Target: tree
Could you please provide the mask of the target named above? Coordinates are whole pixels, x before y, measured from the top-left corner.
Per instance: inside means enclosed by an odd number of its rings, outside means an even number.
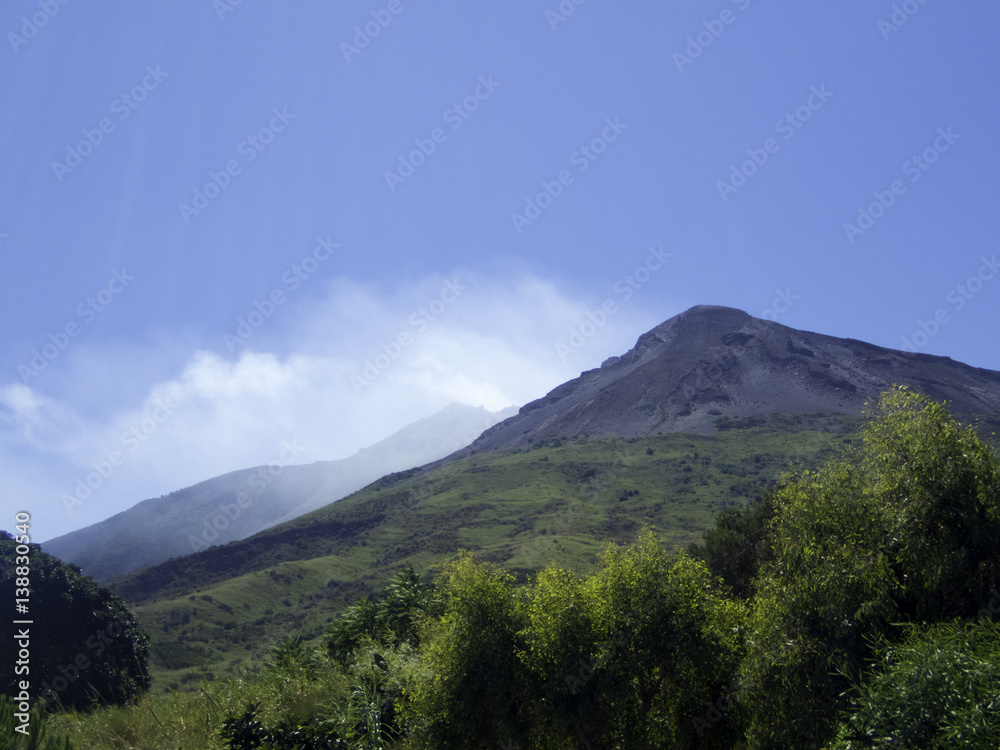
[[[609,648],[612,644],[602,642],[596,602],[585,581],[572,573],[551,566],[540,572],[528,598],[524,646],[518,657],[530,674],[535,687],[534,699],[530,705],[530,718],[522,744],[530,748],[545,748],[574,750],[581,745],[579,736],[591,729],[597,709],[596,697],[590,683],[595,673],[614,655]]]
[[[947,750],[1000,748],[1000,714],[996,707],[1000,690],[1000,625],[986,620],[972,627],[956,623],[933,626],[926,630],[911,625],[904,641],[898,645],[878,643],[875,669],[853,689],[852,714],[842,724],[833,748],[837,750],[858,750],[876,748]]]
[[[541,572],[529,593],[528,618],[521,658],[528,668],[533,691],[531,727],[525,738],[529,748],[627,747],[632,748],[731,748],[738,733],[730,692],[741,655],[740,623],[745,617],[745,606],[726,598],[720,581],[701,563],[682,553],[664,551],[651,530],[643,530],[635,544],[624,547],[610,546],[601,557],[601,570],[584,579],[552,566]]]
[[[946,406],[901,388],[882,396],[877,417],[864,432],[864,472],[871,494],[880,500],[882,526],[891,537],[886,546],[898,573],[905,578],[906,601],[902,603],[908,619],[934,622],[972,616],[990,600],[991,590],[1000,580],[1000,461],[969,427],[961,425],[947,413]]]
[[[356,682],[352,691],[353,712],[359,719],[356,731],[358,737],[364,736],[371,747],[381,747],[382,737],[396,736],[399,732],[396,705],[401,700],[400,681],[406,677],[406,670],[393,668],[398,662],[407,662],[406,653],[420,645],[420,627],[427,619],[441,614],[442,604],[436,584],[422,581],[411,565],[405,565],[374,599],[366,598],[345,610],[326,630],[326,644],[329,655],[350,672]]]
[[[713,528],[705,532],[702,543],[691,546],[689,552],[694,558],[702,560],[714,574],[720,576],[736,597],[748,601],[754,594],[754,582],[762,565],[772,559],[771,522],[774,516],[774,491],[769,489],[765,491],[759,499],[753,500],[742,508],[725,508],[716,516]]]
[[[5,618],[1,627],[0,691],[14,696],[19,680],[30,679],[32,700],[42,699],[48,704],[87,709],[95,703],[120,705],[131,701],[149,687],[148,656],[149,637],[139,629],[137,620],[120,598],[82,574],[79,567],[65,563],[41,551],[37,544],[19,545],[9,533],[0,531],[0,601],[14,603],[16,591],[27,577],[30,591],[27,605],[28,613],[21,618],[33,620],[30,625],[14,625],[11,618]],[[27,645],[29,674],[17,674],[19,646],[14,639],[19,632]]]
[[[974,615],[989,599],[1000,578],[1000,470],[997,460],[970,429],[959,425],[942,406],[901,387],[883,394],[871,423],[864,429],[862,450],[795,478],[787,478],[775,494],[775,516],[771,535],[773,561],[761,567],[751,618],[750,649],[742,667],[742,701],[752,716],[747,739],[751,748],[819,746],[830,739],[845,704],[844,694],[873,658],[872,637],[895,643],[904,636],[903,622],[938,622]]]
[[[405,565],[391,580],[376,599],[365,598],[348,608],[326,630],[326,645],[331,656],[343,664],[366,638],[393,648],[407,642],[414,647],[419,645],[419,627],[425,618],[441,614],[442,603],[434,583],[421,581],[419,576],[410,565]]]
[[[403,716],[417,747],[491,749],[512,743],[523,732],[525,675],[516,656],[519,647],[519,632],[524,628],[524,611],[514,587],[514,577],[500,569],[479,561],[465,550],[447,564],[437,582],[443,596],[443,614],[423,629],[420,656],[406,694]]]
[[[742,626],[746,616],[744,606],[724,595],[720,583],[703,564],[682,553],[667,553],[649,530],[645,530],[635,544],[623,548],[612,546],[601,556],[601,570],[586,582],[596,606],[593,618],[603,647],[593,677],[585,686],[596,698],[593,728],[598,739],[610,747],[649,748],[731,748],[736,735],[730,694],[742,652]]]

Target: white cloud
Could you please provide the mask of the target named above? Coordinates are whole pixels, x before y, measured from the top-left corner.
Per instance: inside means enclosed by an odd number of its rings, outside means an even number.
[[[610,354],[623,352],[641,331],[625,310],[611,318],[584,348],[562,362],[554,347],[593,307],[571,299],[552,284],[533,277],[488,280],[462,273],[428,277],[406,287],[387,291],[341,279],[330,283],[324,299],[285,309],[244,343],[237,357],[202,350],[190,352],[170,379],[145,383],[144,396],[133,404],[104,403],[99,416],[81,417],[74,404],[20,384],[0,387],[0,479],[10,486],[39,488],[28,499],[47,538],[100,520],[142,501],[232,470],[272,462],[284,440],[296,439],[305,449],[301,462],[342,458],[455,401],[495,410],[534,399]],[[138,346],[134,358],[116,351],[115,372],[95,370],[68,373],[76,394],[91,380],[106,390],[106,378],[148,378]],[[123,457],[119,466],[70,517],[59,498],[116,451]],[[83,354],[65,360],[67,368],[80,361],[95,366],[95,357]],[[24,462],[7,460],[26,450],[39,460]]]
[[[21,442],[40,452],[68,456],[88,442],[90,437],[87,426],[71,406],[40,394],[23,384],[15,383],[0,387],[0,419],[3,425],[4,442]]]

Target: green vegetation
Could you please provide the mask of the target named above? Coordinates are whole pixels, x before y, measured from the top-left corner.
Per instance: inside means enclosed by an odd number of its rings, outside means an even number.
[[[45,711],[40,703],[29,709],[26,726],[23,719],[18,717],[21,707],[9,695],[0,695],[0,750],[72,750],[73,746],[68,737],[58,737],[47,731]]]
[[[0,691],[9,696],[21,694],[21,681],[29,681],[31,699],[41,698],[49,704],[84,709],[97,705],[120,705],[130,702],[148,688],[150,681],[147,662],[148,638],[122,600],[89,577],[81,576],[80,569],[43,552],[35,544],[21,544],[27,539],[0,531],[0,600],[12,606],[16,596],[28,600],[26,619],[33,621],[25,627],[7,616],[1,628]],[[21,642],[28,655],[18,660],[18,646]]]
[[[422,622],[429,616],[439,616],[443,610],[443,604],[436,587],[430,583],[422,582],[412,567],[406,565],[386,587],[376,600],[365,598],[355,605],[348,607],[328,629],[326,639],[330,656],[345,665],[360,646],[368,640],[376,640],[397,649],[403,642],[418,647],[420,640],[419,633]]]
[[[996,458],[970,428],[963,428],[948,415],[942,404],[930,403],[908,391],[899,390],[883,396],[878,417],[864,430],[862,450],[784,484],[775,494],[776,515],[770,527],[773,559],[759,571],[751,618],[752,648],[742,668],[745,704],[751,709],[750,737],[758,747],[817,745],[829,736],[844,705],[841,696],[873,658],[872,637],[897,642],[902,636],[902,623],[932,623],[973,616],[990,601],[991,591],[1000,581],[1000,472]]]
[[[446,558],[431,581],[404,566],[379,592],[357,600],[324,629],[320,648],[293,636],[271,651],[262,668],[199,684],[199,691],[147,695],[136,705],[90,713],[60,712],[49,723],[87,748],[443,748],[543,750],[694,748],[757,750],[784,748],[992,748],[1000,746],[1000,555],[1000,462],[970,428],[959,425],[942,406],[899,388],[885,395],[860,437],[818,468],[791,471],[743,507],[729,507],[689,552],[647,528],[634,532],[629,545],[607,544],[590,566],[569,541],[589,526],[578,518],[567,524],[562,545],[568,565],[550,559],[534,574],[508,564],[526,555],[513,547],[501,561],[495,545],[483,554],[464,551]],[[618,486],[603,487],[604,499],[580,511],[584,519],[607,519],[607,509],[652,491],[625,471]],[[235,607],[234,590],[218,586],[187,601],[198,608]],[[279,566],[291,587],[313,574],[305,560]],[[590,469],[582,463],[564,470],[586,483]],[[637,440],[635,469],[640,467],[651,445]],[[492,464],[473,458],[490,471],[517,456],[509,453]],[[542,448],[549,454],[587,445]]]
[[[832,747],[838,750],[878,747],[916,747],[934,750],[953,750],[963,748],[997,748],[1000,735],[1000,624],[984,620],[974,629],[952,623],[935,625],[925,630],[911,625],[906,638],[901,644],[882,643],[878,650],[877,663],[885,666],[856,687],[853,701],[856,711],[844,722]],[[995,609],[1000,614],[1000,600],[998,596]]]
[[[529,593],[522,659],[534,694],[527,704],[533,708],[522,739],[526,747],[579,747],[581,737],[598,746],[647,747],[692,747],[702,732],[697,720],[706,705],[724,693],[736,670],[742,649],[740,631],[746,608],[729,598],[704,565],[682,553],[669,554],[648,530],[629,548],[610,547],[602,557],[601,570],[581,581],[552,566],[542,573]],[[729,747],[734,735],[727,723],[710,736],[704,747]]]
[[[324,661],[317,661],[325,667],[317,670],[307,657],[304,663],[292,663],[286,658],[281,666],[273,663],[252,675],[244,673],[227,680],[201,681],[196,691],[145,696],[134,705],[86,713],[71,711],[58,712],[48,720],[52,729],[71,735],[75,747],[97,750],[136,748],[159,750],[170,748],[221,750],[229,745],[224,738],[225,733],[235,737],[275,735],[282,730],[289,736],[300,727],[315,735],[328,729],[347,731],[351,728],[342,722],[320,718],[346,715],[350,706],[350,687],[337,665]]]
[[[474,547],[512,568],[535,571],[545,566],[546,546],[538,537],[553,534],[573,538],[575,528],[566,518],[578,514],[579,543],[588,544],[592,567],[601,544],[592,538],[632,539],[644,520],[624,524],[622,516],[653,516],[678,544],[688,544],[710,526],[713,512],[752,497],[796,461],[814,466],[833,455],[836,443],[856,436],[860,422],[845,417],[805,418],[777,414],[762,426],[709,435],[672,434],[628,440],[614,438],[541,444],[528,451],[505,451],[460,459],[425,474],[414,470],[388,476],[342,500],[244,540],[179,558],[118,578],[112,587],[128,601],[136,604],[175,598],[223,581],[290,562],[332,556],[359,570],[382,566],[381,580],[407,559],[422,565],[434,556],[452,554],[460,546]]]
[[[607,542],[629,543],[645,523],[660,529],[666,546],[687,546],[699,540],[719,511],[736,509],[755,498],[789,468],[815,466],[836,455],[845,440],[857,440],[860,422],[843,418],[776,415],[764,426],[709,435],[672,434],[631,440],[605,439],[573,443],[553,441],[526,451],[474,456],[423,474],[413,471],[385,478],[347,499],[248,539],[121,578],[113,587],[130,602],[151,637],[150,657],[155,690],[193,688],[203,676],[224,676],[266,662],[268,649],[292,634],[316,644],[329,621],[346,607],[377,591],[401,565],[426,570],[445,561],[460,548],[474,549],[483,558],[503,565],[521,584],[553,562],[580,575],[598,570],[598,553]],[[331,529],[351,529],[328,538]]]

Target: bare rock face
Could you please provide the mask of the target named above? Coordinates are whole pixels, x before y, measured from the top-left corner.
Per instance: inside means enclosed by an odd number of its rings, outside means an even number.
[[[894,384],[906,385],[937,400],[946,400],[954,414],[1000,415],[1000,373],[960,364],[946,357],[906,353],[852,340],[801,331],[754,317],[733,308],[699,305],[667,321],[640,337],[629,353],[606,360],[600,368],[586,372],[521,408],[519,413],[483,433],[475,442],[452,457],[512,447],[526,448],[538,440],[611,437],[635,437],[671,432],[711,432],[719,414],[732,418],[774,413],[819,413],[860,414],[866,403]]]

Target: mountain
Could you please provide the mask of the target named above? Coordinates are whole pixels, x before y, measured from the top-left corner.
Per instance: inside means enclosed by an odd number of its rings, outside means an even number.
[[[279,464],[234,471],[158,498],[146,500],[101,522],[45,542],[44,551],[80,566],[85,573],[104,583],[130,571],[243,538],[339,500],[384,475],[428,463],[462,447],[487,428],[508,415],[509,411],[495,413],[455,403],[435,414],[411,424],[382,441],[346,459],[291,466],[296,452],[295,445],[286,445]]]
[[[765,414],[788,413],[804,414],[817,413],[861,414],[866,403],[894,384],[906,385],[937,400],[946,400],[953,413],[967,415],[1000,415],[1000,373],[968,366],[944,357],[901,352],[858,341],[801,331],[751,316],[737,309],[715,306],[695,306],[642,335],[632,349],[622,356],[613,358],[522,407],[519,413],[485,432],[470,445],[444,460],[507,448],[527,448],[538,441],[618,436],[628,438],[675,432],[711,433],[724,421]]]
[[[1000,427],[1000,373],[970,367],[943,357],[906,354],[857,341],[799,331],[728,308],[699,305],[641,336],[630,351],[560,386],[483,433],[474,443],[430,464],[383,477],[346,498],[246,538],[130,573],[112,582],[112,588],[130,602],[152,637],[153,667],[166,685],[197,680],[204,669],[229,669],[266,656],[265,649],[292,634],[315,639],[335,612],[383,585],[397,567],[409,563],[422,572],[463,548],[474,550],[523,578],[551,563],[580,573],[593,569],[598,551],[606,542],[629,542],[644,523],[655,526],[667,544],[685,546],[700,539],[717,511],[755,497],[784,472],[817,467],[857,439],[865,402],[896,382],[948,402],[952,413],[977,420],[986,431]]]
[[[410,564],[423,575],[462,547],[500,564],[523,580],[550,563],[578,573],[593,572],[598,554],[606,542],[631,543],[644,523],[655,526],[667,547],[697,543],[720,509],[744,504],[788,469],[814,468],[837,455],[845,441],[856,440],[856,424],[829,417],[794,424],[794,419],[705,435],[674,433],[629,440],[610,438],[548,445],[529,451],[508,450],[458,459],[425,474],[410,471],[387,477],[336,503],[245,539],[127,574],[110,584],[135,612],[152,639],[151,658],[158,685],[197,684],[204,668],[216,673],[258,663],[291,634],[313,640],[338,611],[381,588],[402,564]]]

